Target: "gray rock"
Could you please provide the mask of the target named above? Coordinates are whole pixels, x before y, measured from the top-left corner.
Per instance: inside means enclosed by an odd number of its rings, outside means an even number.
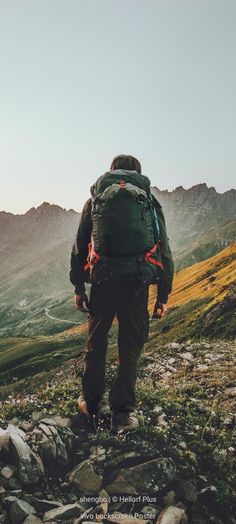
[[[17,499],[11,504],[10,509],[10,513],[11,521],[15,524],[22,524],[22,523],[28,515],[35,514],[36,512],[34,508],[30,505],[24,501],[19,499]]]
[[[15,466],[9,465],[7,465],[1,469],[1,476],[8,480],[15,474],[17,470]]]
[[[89,508],[83,511],[83,512],[80,516],[80,517],[74,520],[73,524],[78,524],[82,523],[84,524],[84,521],[86,521],[86,518],[90,518],[91,519],[90,522],[91,524],[91,520],[94,521],[94,520],[96,521],[98,520],[94,518],[95,516],[95,509],[93,506]],[[91,518],[92,515],[92,520]]]
[[[78,504],[72,504],[70,505],[66,505],[59,508],[53,509],[45,513],[43,518],[43,522],[52,522],[55,520],[65,520],[71,518],[80,516],[83,511],[80,505]]]
[[[50,420],[52,420],[56,425],[57,426],[65,428],[67,427],[68,429],[71,425],[71,421],[72,422],[70,418],[60,417],[62,416],[56,415],[54,416],[52,416]]]
[[[96,446],[91,447],[90,452],[90,460],[93,462],[100,463],[105,461],[106,457],[106,449],[100,445]]]
[[[17,490],[12,490],[8,491],[8,494],[12,496],[14,496],[18,498],[23,498],[19,496],[22,494],[22,490],[20,489],[15,489]]]
[[[193,357],[192,353],[188,352],[183,352],[185,353],[180,353],[180,355],[179,355],[181,359],[189,361],[192,361],[194,359],[194,355]]]
[[[43,521],[34,515],[30,515],[24,520],[23,524],[42,524]]]
[[[53,437],[54,441],[56,445],[56,450],[57,462],[62,465],[67,465],[69,461],[68,458],[66,446],[61,437],[57,429],[57,428],[52,426],[51,429],[50,427]]]
[[[98,492],[101,488],[102,484],[102,477],[95,472],[91,463],[89,460],[85,460],[78,465],[70,472],[69,477],[69,481],[77,486],[82,493],[94,493]]]
[[[2,486],[0,486],[0,495],[4,495],[2,494],[6,493],[6,489]]]
[[[43,424],[49,426],[56,426],[56,422],[52,419],[54,418],[44,417],[46,418],[41,419],[41,424]]]
[[[5,504],[9,505],[18,500],[16,496],[8,495],[10,496],[5,497],[4,500]]]
[[[12,458],[16,465],[18,470],[20,481],[23,485],[28,485],[37,483],[42,475],[42,471],[40,471],[38,464],[35,460],[35,455],[31,451],[28,445],[22,436],[22,431],[17,428],[13,426],[9,426],[10,440],[10,449]]]
[[[140,457],[140,454],[134,451],[129,451],[122,453],[119,449],[117,450],[112,447],[107,450],[105,465],[104,463],[105,468],[109,468],[111,467],[118,466],[120,463],[128,461]]]
[[[172,342],[167,345],[172,349],[174,349],[178,350],[182,347],[181,346],[180,344],[175,342]]]
[[[196,370],[201,371],[199,372],[204,372],[208,371],[209,367],[205,364],[199,364],[196,366]]]
[[[8,451],[9,451],[9,447],[10,439],[9,431],[8,430],[4,430],[0,428],[0,450],[5,449]]]
[[[9,431],[11,437],[11,432],[13,431],[18,435],[24,440],[26,439],[26,435],[24,431],[22,430],[17,426],[12,423],[9,423],[8,426],[7,430]]]
[[[81,515],[73,524],[83,522],[87,519],[85,518],[90,518],[91,520],[91,515],[93,515],[92,520],[97,522],[97,521],[101,522],[103,520],[104,514],[107,514],[108,510],[109,497],[108,493],[104,490],[101,490],[99,493],[100,501],[95,507],[93,506],[85,509]]]
[[[188,522],[188,520],[185,512],[184,509],[178,508],[175,506],[169,506],[168,508],[161,512],[157,521],[157,524],[184,524]]]
[[[34,423],[40,422],[39,421],[45,417],[45,413],[41,412],[35,412],[37,411],[33,412],[32,411],[31,418]]]
[[[20,425],[20,428],[24,431],[30,431],[33,429],[33,425],[32,422],[27,421],[23,421]]]
[[[39,514],[44,513],[50,510],[55,509],[62,507],[63,504],[60,502],[44,499],[40,499],[30,494],[26,494],[22,497],[24,501],[25,501],[34,507]]]
[[[0,524],[9,524],[9,520],[6,514],[4,513],[5,514],[1,514],[0,517]]]
[[[175,464],[171,458],[159,458],[161,459],[156,459],[128,468],[121,469],[112,483],[108,484],[105,488],[109,494],[118,492],[121,493],[126,484],[126,489],[129,485],[132,491],[124,491],[127,493],[135,493],[144,494],[151,492],[159,491],[164,488],[175,479],[176,473]]]
[[[62,465],[68,465],[69,460],[68,458],[67,449],[70,449],[73,441],[75,437],[71,430],[66,426],[62,424],[63,419],[60,418],[59,423],[60,421],[61,425],[57,427],[55,419],[42,419],[39,425],[39,430],[41,430],[42,434],[41,440],[39,442],[39,446],[45,460],[51,464],[53,464],[56,462]]]
[[[164,504],[167,506],[175,505],[176,494],[174,490],[172,490],[168,492],[163,498]]]
[[[229,398],[230,397],[235,397],[236,395],[236,387],[229,387],[231,388],[227,388],[225,391]]]
[[[189,502],[194,502],[196,501],[198,496],[196,487],[194,485],[190,480],[185,480],[187,481],[179,481],[179,486],[182,492],[184,499]]]
[[[208,486],[200,490],[200,495],[202,496],[211,495],[216,496],[218,491],[216,487],[217,486],[211,485],[209,486]]]
[[[18,427],[20,423],[20,421],[17,417],[13,417],[9,422],[9,424],[13,425],[14,426]]]
[[[56,458],[57,454],[56,445],[52,438],[51,437],[51,441],[44,433],[39,443],[39,448],[41,452],[44,461],[48,464],[53,464],[56,462]]]
[[[160,406],[155,406],[152,411],[157,415],[159,415],[163,412],[163,408]]]
[[[0,486],[2,486],[6,488],[8,488],[9,485],[9,481],[4,478],[0,476]]]
[[[8,484],[10,489],[13,490],[20,490],[21,488],[21,486],[18,479],[14,477],[11,477],[9,480]]]

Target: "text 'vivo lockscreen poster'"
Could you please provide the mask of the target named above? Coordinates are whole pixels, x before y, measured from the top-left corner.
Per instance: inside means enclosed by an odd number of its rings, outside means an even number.
[[[236,313],[236,190],[235,186],[236,98],[236,5],[234,0],[49,0],[0,0],[0,57],[1,69],[0,108],[0,173],[0,524],[85,524],[89,522],[110,524],[235,524],[236,488],[236,354],[235,349]]]

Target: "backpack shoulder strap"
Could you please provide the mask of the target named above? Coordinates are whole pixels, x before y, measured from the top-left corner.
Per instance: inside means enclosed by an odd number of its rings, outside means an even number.
[[[153,194],[151,194],[151,198],[153,206],[152,205],[153,210],[154,224],[157,234],[157,238],[160,239],[160,227],[158,219],[158,209],[161,209],[161,206]]]

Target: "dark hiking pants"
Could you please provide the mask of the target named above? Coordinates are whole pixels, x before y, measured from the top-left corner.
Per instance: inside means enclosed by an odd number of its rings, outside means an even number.
[[[106,283],[92,284],[89,307],[90,311],[88,324],[89,332],[85,353],[84,364],[84,372],[82,380],[83,395],[90,410],[95,410],[105,391],[105,369],[108,333],[116,314],[118,322],[118,340],[119,362],[117,374],[110,390],[109,400],[111,409],[115,411],[132,411],[135,407],[135,386],[137,375],[137,363],[144,344],[148,338],[149,325],[148,304],[148,285],[136,282],[120,283]]]

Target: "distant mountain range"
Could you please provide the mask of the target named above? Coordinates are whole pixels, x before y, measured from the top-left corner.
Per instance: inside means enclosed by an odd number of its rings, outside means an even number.
[[[236,218],[236,190],[232,189],[221,194],[216,191],[214,187],[209,187],[204,183],[193,186],[189,189],[185,189],[181,186],[170,192],[166,190],[162,191],[155,187],[153,188],[153,192],[163,208],[166,220],[171,247],[174,253],[179,253],[188,247],[202,235],[207,233],[214,228],[219,229],[228,221]],[[219,233],[219,238],[224,242],[224,237]],[[235,234],[231,241],[235,241]]]
[[[80,218],[80,214],[73,210],[68,211],[58,206],[44,202],[38,209],[33,208],[23,215],[16,215],[2,211],[0,217],[0,335],[7,336],[27,336],[43,334],[52,334],[67,328],[65,324],[50,320],[45,314],[46,307],[53,316],[79,323],[82,317],[72,306],[73,290],[68,277],[70,255]],[[236,191],[232,189],[222,194],[217,193],[214,188],[208,188],[204,183],[186,190],[180,187],[171,192],[152,189],[162,206],[166,219],[170,243],[176,262],[176,270],[213,255],[236,240]]]

